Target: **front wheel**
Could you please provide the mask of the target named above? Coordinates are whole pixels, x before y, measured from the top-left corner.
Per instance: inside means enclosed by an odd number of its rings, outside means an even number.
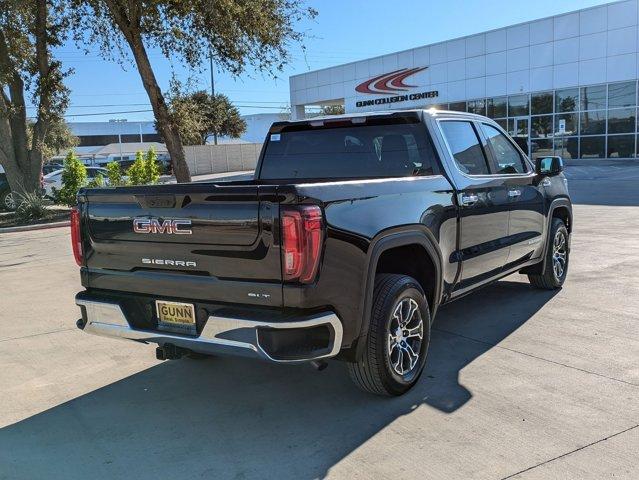
[[[365,339],[365,345],[362,357],[356,363],[349,363],[349,370],[352,380],[362,390],[379,395],[394,396],[402,395],[415,385],[424,369],[430,337],[430,316],[427,299],[419,283],[410,276],[396,274],[378,274],[375,279],[373,305],[368,333]]]
[[[545,266],[544,271],[540,274],[529,274],[528,277],[530,283],[537,288],[549,290],[553,290],[561,288],[567,276],[570,250],[569,247],[569,234],[565,225],[561,219],[553,217],[552,221],[548,247],[546,254]]]
[[[6,191],[0,194],[0,206],[4,209],[10,211],[14,211],[17,207],[14,195],[10,191]]]

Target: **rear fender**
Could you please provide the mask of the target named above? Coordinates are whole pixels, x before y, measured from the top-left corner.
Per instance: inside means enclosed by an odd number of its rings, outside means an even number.
[[[375,237],[371,243],[367,259],[367,267],[364,271],[366,275],[363,280],[362,301],[359,332],[356,350],[356,357],[361,358],[365,344],[363,340],[368,332],[373,301],[373,294],[377,265],[382,254],[386,251],[393,248],[410,245],[419,245],[423,247],[435,267],[435,285],[433,299],[430,306],[431,322],[434,317],[442,297],[442,255],[436,240],[430,231],[421,227],[412,227],[408,229],[404,228],[388,230]]]

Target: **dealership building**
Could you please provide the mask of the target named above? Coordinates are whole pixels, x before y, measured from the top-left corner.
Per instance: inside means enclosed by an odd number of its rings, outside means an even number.
[[[567,159],[625,159],[637,157],[637,81],[639,77],[639,0],[616,2],[394,53],[290,77],[291,110],[294,118],[304,118],[307,107],[342,104],[348,113],[394,109],[438,108],[478,113],[495,119],[533,157],[555,153]]]

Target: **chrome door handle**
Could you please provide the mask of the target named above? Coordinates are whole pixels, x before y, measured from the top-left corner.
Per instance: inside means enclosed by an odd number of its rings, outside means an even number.
[[[508,192],[508,196],[512,198],[517,197],[519,197],[521,194],[521,190],[509,190]]]
[[[460,194],[460,204],[464,206],[471,206],[478,202],[479,198],[478,195],[474,194]]]
[[[546,178],[544,178],[541,182],[541,186],[546,187],[552,186],[551,185],[552,181],[551,183],[550,179]]]

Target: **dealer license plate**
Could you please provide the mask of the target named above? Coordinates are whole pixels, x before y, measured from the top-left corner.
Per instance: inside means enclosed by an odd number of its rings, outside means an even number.
[[[194,305],[185,303],[164,301],[156,300],[156,308],[158,320],[158,329],[194,335],[196,334],[196,321]]]

